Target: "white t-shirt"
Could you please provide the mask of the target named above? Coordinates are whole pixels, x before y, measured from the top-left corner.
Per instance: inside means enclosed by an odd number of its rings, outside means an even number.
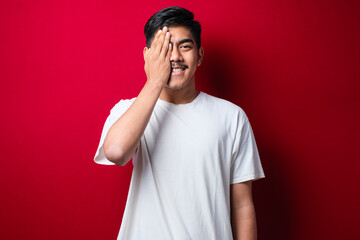
[[[118,238],[122,240],[220,240],[232,239],[230,212],[230,184],[253,180],[264,177],[263,172],[251,126],[243,110],[239,107],[226,101],[201,92],[191,103],[175,105],[159,99],[157,103],[133,159],[134,168],[122,223]],[[105,123],[98,149],[95,156],[95,161],[100,164],[113,164],[105,158],[103,143],[109,129],[120,116],[128,109],[135,99],[121,101],[115,105]]]

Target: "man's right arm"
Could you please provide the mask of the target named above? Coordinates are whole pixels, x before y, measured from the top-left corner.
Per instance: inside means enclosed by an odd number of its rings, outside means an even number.
[[[147,81],[143,88],[136,99],[130,107],[112,126],[108,132],[104,142],[104,151],[107,159],[116,164],[122,166],[126,164],[131,158],[136,150],[141,137],[144,132],[160,94],[168,80],[170,75],[170,56],[172,48],[170,41],[170,34],[166,26],[160,33],[160,31],[155,35],[150,49],[144,48],[145,70],[147,77]]]

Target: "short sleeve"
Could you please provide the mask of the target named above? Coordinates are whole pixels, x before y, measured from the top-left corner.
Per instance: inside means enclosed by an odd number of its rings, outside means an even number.
[[[131,105],[134,100],[135,99],[130,99],[132,100],[122,100],[118,103],[111,109],[110,114],[107,118],[104,125],[101,135],[100,140],[94,159],[95,162],[99,164],[110,165],[114,165],[114,163],[113,163],[106,158],[105,153],[103,147],[104,141],[109,130],[114,123],[120,118],[122,114],[124,114]]]
[[[252,129],[248,119],[244,112],[240,112],[237,121],[236,134],[232,152],[231,182],[231,184],[254,180],[265,177],[261,163],[257,147]]]

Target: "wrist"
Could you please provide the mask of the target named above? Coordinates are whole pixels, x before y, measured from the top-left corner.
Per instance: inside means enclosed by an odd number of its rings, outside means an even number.
[[[159,90],[161,91],[164,87],[165,85],[166,84],[162,81],[158,81],[150,79],[147,79],[146,84],[145,82],[145,87],[150,88],[154,91]]]
[[[159,83],[147,81],[144,86],[140,94],[142,98],[146,96],[154,99],[158,99],[164,87],[164,85]]]

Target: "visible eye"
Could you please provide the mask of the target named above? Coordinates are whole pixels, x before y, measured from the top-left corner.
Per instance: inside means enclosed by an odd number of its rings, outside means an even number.
[[[190,45],[183,45],[179,47],[182,49],[190,49],[193,47]]]

